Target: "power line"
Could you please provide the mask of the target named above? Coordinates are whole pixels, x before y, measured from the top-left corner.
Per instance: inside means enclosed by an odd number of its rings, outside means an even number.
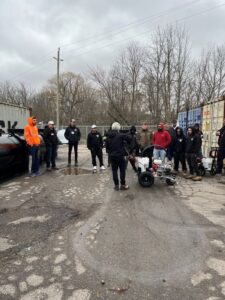
[[[73,45],[83,42],[88,41],[92,39],[95,39],[102,36],[108,35],[114,32],[116,32],[115,35],[120,34],[120,33],[125,31],[130,30],[130,28],[126,29],[125,28],[129,27],[138,26],[142,25],[152,20],[152,19],[162,17],[167,15],[170,13],[190,5],[195,4],[198,2],[200,2],[203,0],[194,0],[196,1],[191,1],[185,4],[179,6],[173,7],[167,10],[161,12],[157,14],[154,14],[152,15],[127,24],[119,27],[115,29],[97,35],[91,36],[87,38],[83,39],[73,43],[69,43],[67,44],[61,45],[61,49],[63,47],[67,47]],[[124,30],[119,30],[122,29]]]
[[[73,58],[98,50],[117,44],[121,43],[126,42],[138,36],[139,36],[143,35],[152,31],[152,29],[138,34],[134,36],[130,37],[126,39],[120,40],[116,42],[110,43],[100,47],[82,52],[75,55],[70,56],[72,57],[67,57],[67,60]],[[176,20],[174,22],[168,23],[170,24],[177,23],[190,18],[209,12],[225,5],[225,3],[223,3],[215,6],[190,15]],[[38,65],[40,66],[34,67],[34,68],[33,72],[42,67],[42,66]],[[28,71],[24,73],[26,74],[27,72],[30,73],[30,71]],[[53,51],[49,52],[52,53],[52,52]],[[17,75],[16,77],[18,77]]]
[[[107,36],[111,33],[115,32],[114,36],[131,29],[129,27],[142,25],[152,20],[152,19],[162,17],[168,15],[169,13],[185,7],[190,5],[194,3],[195,5],[198,1],[199,2],[203,0],[194,0],[196,1],[191,1],[185,4],[178,6],[172,8],[161,12],[162,13],[152,15],[148,17],[143,18],[125,25],[113,30],[97,35],[72,43],[68,44],[61,45],[61,48],[66,47],[86,41],[93,39],[97,39],[95,38],[103,36],[102,38],[94,42],[95,45],[98,41],[103,41],[110,36]],[[11,81],[17,78],[30,73],[31,72],[38,70],[42,66],[39,66],[45,64],[50,61],[49,60],[48,54],[51,54],[57,50],[57,47],[49,52],[39,61],[37,66],[34,66],[30,68],[25,71],[18,74],[9,79],[9,81]],[[75,50],[83,49],[81,46],[80,48],[79,48]],[[70,50],[66,53],[73,51],[74,50]],[[118,30],[124,28],[123,30],[118,31]],[[46,56],[46,59],[42,59],[45,58]]]
[[[134,36],[115,42],[99,47],[95,49],[94,49],[79,53],[76,55],[71,56],[71,58],[72,58],[80,56],[84,54],[86,54],[93,51],[100,50],[107,47],[120,43],[126,42],[129,41],[134,38],[138,36],[143,35],[152,31],[152,29],[138,34]],[[187,19],[189,19],[193,17],[198,16],[216,9],[220,7],[225,6],[225,3],[218,5],[205,10],[199,12],[182,18],[178,19],[173,22],[172,22],[167,25],[170,25],[178,23]],[[70,59],[68,56],[67,59],[67,60]]]

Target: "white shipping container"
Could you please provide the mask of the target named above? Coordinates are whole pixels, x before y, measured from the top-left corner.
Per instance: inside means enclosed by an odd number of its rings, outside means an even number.
[[[216,135],[217,130],[221,128],[223,125],[223,121],[225,116],[224,111],[225,113],[225,100],[221,98],[221,100],[213,102],[214,103],[209,103],[203,106],[202,126],[203,136],[203,146],[202,144],[203,152],[204,156],[208,157],[211,147],[217,147],[218,145],[218,138]]]
[[[30,115],[31,111],[29,108],[17,105],[5,103],[1,103],[0,101],[0,121],[2,121],[6,124],[5,125],[3,128],[4,131],[7,132],[7,130],[11,128],[14,122],[17,122],[17,124],[16,128],[21,129],[27,124],[27,119]]]

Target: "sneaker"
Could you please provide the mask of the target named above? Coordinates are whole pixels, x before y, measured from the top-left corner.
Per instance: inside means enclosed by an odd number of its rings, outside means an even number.
[[[94,165],[93,170],[94,173],[97,172],[97,167],[95,166]]]
[[[125,184],[126,185],[121,185],[120,190],[128,190],[129,188],[129,186]]]
[[[55,166],[56,167],[52,167],[53,170],[59,170],[59,168]]]
[[[202,177],[200,176],[195,176],[195,177],[191,179],[194,181],[201,181],[202,179]]]
[[[117,191],[119,191],[119,185],[116,185],[115,187],[114,185],[114,189]]]
[[[51,169],[50,167],[46,167],[48,168],[46,169],[48,172],[52,170]]]
[[[76,161],[74,166],[77,167],[78,167],[78,161],[77,163]]]
[[[106,169],[103,164],[100,168],[100,170],[105,170]]]

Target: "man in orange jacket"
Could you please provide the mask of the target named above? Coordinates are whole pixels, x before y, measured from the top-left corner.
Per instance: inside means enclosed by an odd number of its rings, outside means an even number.
[[[36,117],[29,117],[27,121],[28,121],[28,123],[24,128],[24,138],[28,147],[28,152],[30,156],[31,154],[32,160],[31,173],[31,177],[34,177],[38,175],[39,173],[39,164],[38,151],[40,144],[40,138],[38,134],[38,130],[36,125],[37,121],[36,122]]]

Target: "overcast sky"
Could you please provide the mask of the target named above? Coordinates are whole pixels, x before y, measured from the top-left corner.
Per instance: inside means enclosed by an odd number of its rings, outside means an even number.
[[[64,60],[60,67],[61,72],[70,71],[84,74],[88,73],[88,66],[98,66],[108,67],[129,41],[137,41],[144,45],[150,41],[150,37],[158,25],[162,26],[177,21],[185,26],[189,33],[193,56],[198,56],[202,48],[214,44],[225,44],[225,0],[156,0],[46,0],[0,0],[0,83],[8,80],[14,82],[20,81],[34,88],[41,88],[56,72],[56,61],[51,57],[56,56],[57,47],[61,46],[61,55]]]

